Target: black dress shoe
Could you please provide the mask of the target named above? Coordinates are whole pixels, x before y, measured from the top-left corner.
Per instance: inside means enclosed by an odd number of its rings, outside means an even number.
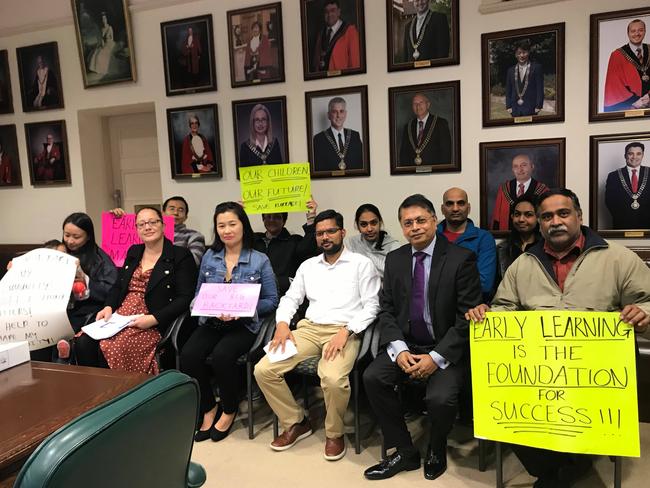
[[[195,433],[194,438],[194,442],[201,442],[206,440],[210,438],[212,430],[216,430],[214,426],[220,417],[222,412],[221,404],[218,404],[217,409],[213,423],[209,430],[200,430],[200,423],[198,426]],[[199,420],[202,424],[203,416]]]
[[[433,449],[429,448],[424,465],[424,477],[429,480],[434,480],[443,474],[447,468],[446,452],[444,450],[440,451],[434,451]]]
[[[216,428],[216,425],[218,418],[215,421],[215,423],[209,431],[209,436],[214,442],[218,442],[226,438],[229,434],[235,422],[238,411],[236,410],[232,421],[230,425],[226,431],[221,431]]]
[[[420,468],[420,457],[417,451],[414,454],[406,456],[402,455],[398,450],[378,464],[370,467],[364,471],[365,478],[369,480],[379,480],[389,478],[402,471],[408,471],[415,470]]]

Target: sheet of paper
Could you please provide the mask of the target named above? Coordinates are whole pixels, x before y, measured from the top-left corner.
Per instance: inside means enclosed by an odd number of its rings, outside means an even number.
[[[67,254],[49,249],[36,249],[13,259],[11,268],[0,281],[0,344],[22,341],[27,341],[31,351],[54,345],[61,339],[71,338],[74,332],[69,322],[66,311],[76,270],[76,258]]]
[[[273,363],[281,361],[291,357],[297,354],[297,349],[295,345],[290,339],[285,342],[285,349],[282,353],[280,347],[274,352],[270,352],[270,343],[266,345],[263,349],[266,353],[270,362]]]
[[[261,284],[257,283],[249,284],[207,283],[203,283],[195,300],[192,309],[191,316],[198,316],[217,317],[223,315],[228,315],[238,317],[251,317],[255,316],[257,304],[261,288]]]
[[[306,205],[311,195],[310,166],[308,162],[252,166],[239,168],[242,200],[245,204],[245,208],[248,215],[257,214],[283,212],[303,212],[308,210]]]
[[[96,340],[106,339],[113,336],[129,325],[134,319],[142,315],[142,314],[126,316],[123,316],[115,312],[108,321],[102,319],[82,327],[82,330],[92,338]]]

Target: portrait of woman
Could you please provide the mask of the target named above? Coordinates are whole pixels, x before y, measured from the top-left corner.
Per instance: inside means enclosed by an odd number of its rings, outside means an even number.
[[[80,59],[85,88],[125,81],[136,81],[136,73],[133,42],[130,27],[129,10],[125,0],[96,0],[92,1],[84,0],[72,0],[72,7]]]
[[[288,163],[288,148],[286,130],[286,97],[278,97],[273,99],[263,99],[233,102],[233,111],[238,167],[243,167],[270,164]]]
[[[275,3],[235,10],[227,11],[228,23],[231,34],[229,38],[231,78],[231,87],[246,86],[253,84],[279,82],[284,81],[284,71],[281,4]]]
[[[208,173],[214,170],[214,160],[211,148],[205,136],[199,133],[200,121],[196,114],[191,114],[188,118],[188,123],[190,130],[189,134],[184,138],[183,142],[181,168],[183,173]]]
[[[104,12],[101,13],[101,36],[98,44],[94,51],[91,54],[88,64],[88,70],[101,75],[108,73],[110,64],[113,56],[113,50],[115,45],[112,26],[108,24],[107,14]]]
[[[217,82],[215,72],[215,63],[212,20],[212,14],[175,20],[161,23],[161,33],[166,92],[168,96],[217,90]]]
[[[217,104],[206,105],[167,109],[171,169],[173,178],[184,177],[196,178],[205,176],[218,177],[222,176],[217,109]]]
[[[251,166],[263,164],[278,164],[282,162],[282,156],[277,138],[273,136],[272,122],[270,113],[267,107],[262,104],[256,104],[251,111],[249,124],[250,128],[250,136],[246,141],[241,144],[239,154],[240,166]]]
[[[21,95],[23,111],[28,112],[63,108],[64,104],[57,41],[17,48],[16,52],[18,64]]]

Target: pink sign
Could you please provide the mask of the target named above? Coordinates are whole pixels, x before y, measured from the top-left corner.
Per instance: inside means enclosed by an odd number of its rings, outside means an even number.
[[[122,267],[128,250],[131,245],[142,243],[137,233],[135,225],[135,214],[126,214],[122,217],[115,217],[109,212],[102,212],[102,248],[111,258],[117,267]],[[164,216],[163,219],[165,224],[164,233],[166,238],[173,242],[174,238],[174,218],[171,216]]]
[[[258,300],[261,288],[261,284],[239,284],[217,283],[203,283],[195,300],[191,314],[193,316],[210,316],[214,317],[222,315],[228,315],[238,317],[253,317],[255,314]]]

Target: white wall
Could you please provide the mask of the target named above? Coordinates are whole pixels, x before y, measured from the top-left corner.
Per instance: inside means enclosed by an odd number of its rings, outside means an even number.
[[[0,38],[0,49],[8,49],[16,114],[0,116],[0,124],[16,123],[24,184],[22,189],[4,189],[0,191],[2,243],[40,242],[60,235],[60,222],[69,212],[85,209],[85,196],[89,188],[84,188],[77,111],[146,102],[155,103],[163,196],[185,195],[190,205],[190,226],[211,235],[211,217],[215,204],[226,199],[240,199],[235,171],[231,100],[282,95],[287,95],[290,154],[294,161],[307,160],[307,149],[304,92],[308,91],[364,84],[368,84],[371,176],[367,178],[326,179],[312,181],[314,195],[322,209],[334,207],[344,214],[351,230],[353,213],[358,204],[368,201],[376,204],[382,209],[389,232],[400,235],[394,211],[405,195],[421,191],[439,205],[442,192],[450,186],[461,186],[468,191],[473,208],[471,217],[479,221],[479,142],[554,137],[567,137],[567,183],[581,198],[588,223],[589,191],[589,135],[648,130],[648,119],[601,123],[588,123],[589,15],[597,12],[647,6],[647,0],[620,0],[613,6],[611,0],[568,0],[561,3],[485,15],[479,13],[477,0],[462,0],[460,13],[461,65],[390,73],[386,69],[386,13],[384,0],[365,0],[367,74],[305,82],[302,77],[300,14],[297,0],[283,0],[286,83],[230,89],[226,10],[265,3],[261,1],[222,0],[183,3],[182,7],[169,7],[131,12],[138,81],[84,90],[73,24]],[[566,21],[566,121],[562,123],[483,129],[481,125],[480,33]],[[461,79],[461,135],[462,173],[451,173],[390,176],[389,155],[388,87]],[[213,14],[218,86],[218,92],[170,97],[165,97],[160,35],[160,22],[207,13]],[[217,102],[220,122],[224,178],[220,180],[178,181],[171,179],[167,133],[166,108]],[[21,111],[15,47],[58,40],[66,109],[26,114]],[[72,186],[34,189],[29,183],[23,123],[64,118],[67,123],[72,180]],[[289,217],[289,227],[296,231],[304,221],[300,213]],[[259,218],[252,218],[260,229]],[[626,244],[641,243],[628,240]]]

